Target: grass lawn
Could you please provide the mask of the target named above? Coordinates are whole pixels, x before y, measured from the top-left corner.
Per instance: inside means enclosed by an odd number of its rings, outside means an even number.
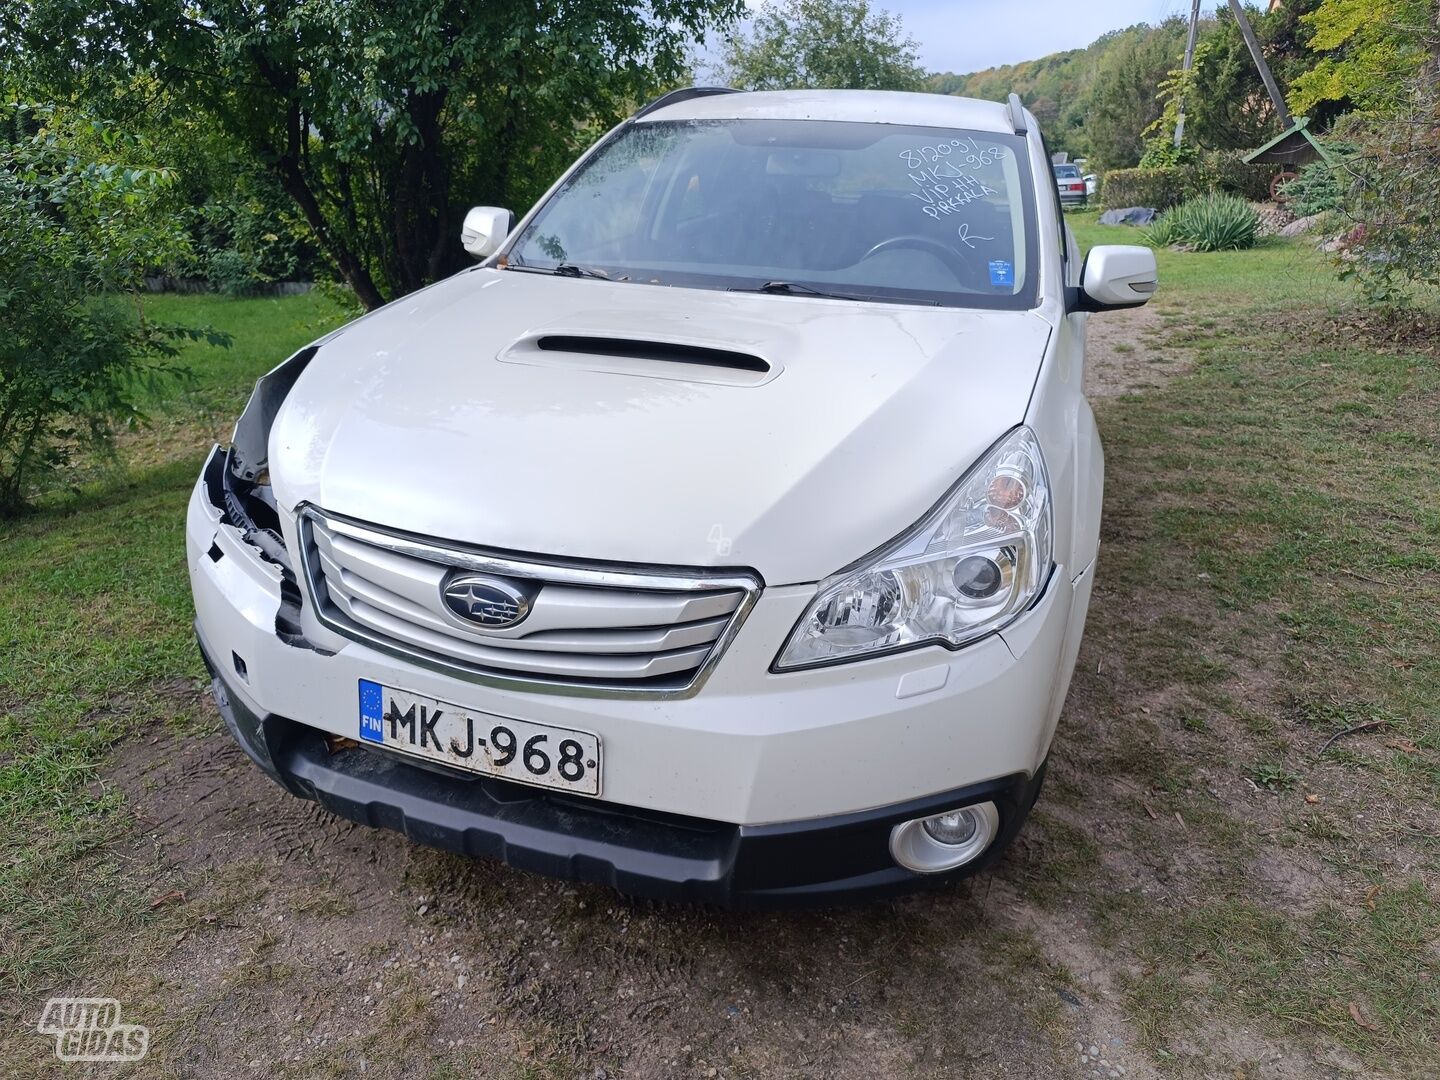
[[[115,741],[159,725],[185,727],[209,712],[197,690],[203,673],[190,628],[192,612],[184,566],[184,505],[203,459],[207,431],[230,426],[256,377],[340,321],[339,308],[317,292],[297,297],[256,299],[164,295],[145,297],[147,316],[158,322],[215,327],[234,338],[229,349],[190,342],[179,358],[195,378],[147,404],[152,427],[120,441],[120,463],[100,462],[80,470],[77,487],[45,497],[39,512],[16,523],[0,522],[0,817],[11,824],[0,841],[0,949],[0,1001],[56,978],[92,946],[91,910],[74,905],[76,896],[103,896],[123,928],[152,922],[143,897],[127,892],[123,863],[133,855],[110,846],[125,817],[114,791],[96,782],[98,764]]]
[[[202,342],[186,343],[178,360],[194,374],[194,385],[153,402],[155,406],[173,411],[201,404],[208,408],[244,400],[255,380],[286,357],[343,321],[343,311],[335,300],[320,291],[313,291],[302,296],[249,298],[212,295],[155,294],[144,298],[146,316],[159,323],[213,327],[232,336],[232,346],[221,350]]]
[[[982,878],[961,894],[977,916],[955,933],[943,896],[819,919],[805,953],[819,955],[844,931],[859,974],[846,987],[888,1029],[918,1076],[945,1052],[967,1061],[966,1033],[943,1019],[941,1005],[883,984],[896,954],[934,980],[955,976],[933,956],[996,955],[994,993],[1054,1035],[1072,1070],[1075,1043],[1054,1003],[1091,991],[1074,952],[1084,942],[1149,1066],[1163,1075],[1320,1075],[1330,1068],[1407,1077],[1433,1071],[1440,1035],[1440,454],[1440,359],[1366,338],[1355,327],[1352,293],[1306,243],[1272,240],[1247,253],[1160,253],[1162,286],[1138,338],[1121,349],[1154,385],[1094,402],[1107,450],[1106,519],[1089,626],[1043,799],[1023,845],[996,873],[1001,901]],[[154,856],[123,797],[104,779],[118,741],[214,737],[216,720],[203,695],[183,563],[183,508],[212,428],[231,419],[253,378],[334,323],[336,308],[314,295],[274,301],[160,296],[146,301],[156,319],[212,325],[235,336],[232,349],[190,348],[195,384],[152,405],[163,440],[140,434],[123,446],[125,468],[98,471],[19,522],[0,524],[0,811],[7,822],[0,849],[0,1005],[8,1028],[27,1023],[50,988],[101,976],[117,951],[163,960],[184,924],[171,904],[152,909],[141,870]],[[776,968],[788,957],[785,919],[745,923],[629,907],[641,930],[621,940],[604,922],[582,923],[612,958],[681,933],[693,955],[735,955],[772,933]],[[554,1032],[533,1037],[554,1050],[553,1068],[514,1075],[590,1075],[582,1053]],[[1133,242],[1136,233],[1067,214],[1082,243]],[[786,974],[777,1007],[814,1012],[804,981]],[[1301,1056],[1291,1073],[1263,1071],[1280,1054]],[[776,1031],[751,1030],[784,1053],[784,1011]],[[700,1000],[732,993],[729,984],[689,988]],[[653,1038],[698,1041],[666,1029],[662,1012]],[[103,914],[105,949],[96,949],[96,918]],[[0,1051],[35,1038],[24,1030]]]
[[[1095,602],[1086,653],[1116,657],[1115,686],[1081,683],[1138,728],[1118,758],[1096,754],[1093,765],[1147,780],[1191,824],[1172,828],[1165,818],[1135,817],[1136,836],[1208,847],[1206,872],[1185,881],[1183,905],[1113,917],[1115,932],[1130,935],[1145,969],[1131,980],[1132,1006],[1161,1050],[1200,1008],[1245,1015],[1283,1033],[1320,1033],[1379,1062],[1433,1064],[1440,1027],[1440,836],[1434,826],[1440,776],[1440,360],[1405,348],[1378,347],[1350,328],[1349,293],[1305,245],[1271,241],[1253,252],[1215,255],[1161,253],[1164,344],[1191,366],[1159,392],[1122,397],[1098,410],[1107,448],[1107,498],[1101,594]],[[1314,867],[1313,884],[1300,889],[1282,864]],[[1091,244],[1125,232],[1084,223],[1079,231]]]

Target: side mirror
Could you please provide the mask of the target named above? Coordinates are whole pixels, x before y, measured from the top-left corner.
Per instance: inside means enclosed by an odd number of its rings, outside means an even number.
[[[512,216],[508,209],[481,206],[472,208],[467,212],[462,226],[461,241],[466,251],[477,258],[484,258],[496,252],[510,231]]]
[[[1070,310],[1093,312],[1138,306],[1147,302],[1158,286],[1158,270],[1154,250],[1140,245],[1106,245],[1095,247],[1088,253],[1082,271],[1081,284],[1069,306]]]

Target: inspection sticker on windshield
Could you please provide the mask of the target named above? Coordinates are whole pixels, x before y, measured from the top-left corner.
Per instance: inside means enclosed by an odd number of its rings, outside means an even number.
[[[600,794],[600,740],[594,734],[493,715],[362,679],[359,683],[359,735],[362,741],[485,775],[592,796]]]
[[[992,286],[1014,287],[1014,268],[1011,262],[1003,260],[990,260],[989,265],[989,273]]]

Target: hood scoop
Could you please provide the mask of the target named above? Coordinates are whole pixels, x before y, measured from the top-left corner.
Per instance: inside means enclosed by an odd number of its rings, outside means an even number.
[[[782,369],[758,355],[691,341],[573,332],[546,332],[523,337],[502,351],[497,358],[500,362],[718,385],[755,386],[770,382]]]

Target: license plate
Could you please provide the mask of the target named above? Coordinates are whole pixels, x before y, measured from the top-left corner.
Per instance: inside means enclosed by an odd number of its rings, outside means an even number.
[[[494,715],[366,680],[359,680],[359,736],[362,741],[480,774],[592,796],[600,793],[601,757],[600,739],[590,733]]]

